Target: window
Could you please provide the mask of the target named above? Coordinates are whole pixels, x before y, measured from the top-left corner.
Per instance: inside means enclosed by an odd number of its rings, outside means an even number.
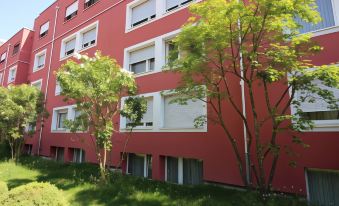
[[[81,149],[74,148],[73,151],[73,162],[76,163],[81,163],[85,162],[85,151]]]
[[[194,124],[194,120],[198,117],[204,115],[205,115],[205,103],[199,100],[194,101],[190,100],[187,103],[187,105],[181,105],[177,103],[170,103],[178,96],[172,95],[167,95],[165,96],[164,97],[164,128],[176,128],[180,129],[189,128],[195,128]]]
[[[42,79],[39,80],[31,83],[31,87],[32,86],[40,90],[41,90],[42,84]]]
[[[65,51],[64,56],[66,57],[72,55],[75,51],[76,38],[74,38],[66,42],[65,43]]]
[[[148,0],[138,5],[133,7],[131,13],[132,13],[131,18],[131,27],[134,27],[144,23],[156,17],[156,0]]]
[[[93,5],[94,4],[100,0],[85,0],[84,8],[86,9]]]
[[[60,147],[55,147],[55,161],[60,162],[64,162],[64,148]]]
[[[130,62],[129,60],[130,66],[130,71],[136,74],[137,74],[154,71],[155,61],[154,46],[149,46],[151,47],[144,48],[136,51],[130,52]]]
[[[170,11],[174,10],[189,3],[190,2],[194,1],[192,0],[166,0],[166,10],[167,12]]]
[[[166,181],[169,182],[180,184],[184,184],[193,185],[202,184],[203,182],[203,163],[201,160],[193,159],[182,158],[170,157],[166,157]]]
[[[11,69],[10,67],[8,78],[8,83],[14,82],[16,77],[17,67],[12,67]]]
[[[80,30],[62,40],[60,52],[60,60],[62,60],[72,56],[75,52],[81,52],[86,49],[90,48],[96,45],[97,43],[99,22],[97,21]]]
[[[46,50],[45,50],[41,52],[40,52],[35,55],[35,59],[34,64],[33,72],[37,71],[41,69],[45,66],[46,52]]]
[[[67,7],[65,17],[65,21],[67,21],[73,18],[77,15],[78,7],[78,1],[75,1],[74,3]]]
[[[40,27],[40,32],[39,37],[41,38],[47,35],[48,34],[49,26],[49,21],[45,23]]]
[[[320,129],[325,130],[330,130],[335,128],[339,128],[339,110],[335,110],[328,108],[328,104],[320,98],[315,95],[309,94],[307,94],[303,91],[298,91],[295,98],[299,98],[307,96],[306,101],[301,104],[301,108],[303,112],[302,117],[308,120],[310,120],[314,121],[315,130],[319,130]],[[334,96],[338,99],[339,99],[339,89],[327,87],[323,85],[319,82],[321,88],[328,90],[333,92]]]
[[[299,19],[295,20],[303,27],[300,30],[301,33],[304,33],[319,30],[334,26],[335,26],[335,20],[334,5],[332,4],[332,0],[316,0],[316,3],[318,7],[317,9],[320,14],[322,18],[322,21],[315,25],[311,23],[309,23],[302,21]]]
[[[165,44],[166,50],[165,57],[166,55],[166,63],[168,63],[173,62],[179,58],[179,50],[177,46],[171,41],[167,41]]]
[[[65,110],[60,110],[56,112],[57,118],[56,130],[63,130],[67,129],[65,127],[65,120],[67,120],[68,112],[68,110],[64,109]]]
[[[145,114],[143,115],[143,119],[141,120],[141,124],[136,128],[143,128],[152,127],[153,125],[153,98],[151,97],[147,98],[146,97],[147,105],[147,110]],[[128,127],[130,122],[128,119],[127,122],[126,126]]]
[[[0,87],[2,85],[3,79],[3,73],[1,71],[0,76]]]
[[[30,123],[26,126],[25,131],[25,132],[30,133],[34,133],[36,130],[36,123]]]
[[[24,149],[27,155],[32,155],[33,154],[32,151],[32,144],[25,144],[24,147]]]
[[[0,64],[4,62],[5,62],[6,58],[7,52],[3,53],[2,53],[0,57]]]
[[[127,166],[127,173],[132,175],[135,176],[143,177],[152,179],[152,156],[150,155],[138,154],[134,154],[130,153],[129,155],[128,153]]]
[[[83,33],[82,34],[82,48],[86,48],[91,46],[94,45],[95,45],[97,37],[97,29],[95,28],[92,29]]]
[[[59,81],[56,81],[55,95],[57,96],[61,94],[62,90],[61,86],[60,85]]]
[[[13,48],[13,52],[12,55],[13,55],[17,54],[20,48],[20,43],[16,44]]]

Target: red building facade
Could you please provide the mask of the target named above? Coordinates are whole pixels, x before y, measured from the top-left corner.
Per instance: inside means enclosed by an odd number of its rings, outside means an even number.
[[[148,103],[148,110],[143,120],[143,124],[135,130],[126,148],[127,157],[121,166],[124,172],[153,179],[184,184],[192,184],[208,182],[239,186],[243,186],[231,147],[219,126],[208,123],[204,128],[194,128],[193,119],[197,116],[208,112],[207,106],[201,103],[193,102],[186,106],[168,104],[173,96],[163,94],[163,91],[174,89],[179,81],[178,75],[162,71],[166,61],[166,55],[171,49],[170,40],[180,32],[180,28],[190,16],[187,6],[194,1],[174,0],[58,0],[36,18],[33,31],[23,29],[0,47],[0,55],[6,52],[6,58],[0,65],[1,85],[29,83],[40,88],[46,97],[46,107],[51,116],[44,120],[43,127],[38,123],[35,136],[26,138],[26,146],[30,153],[67,162],[96,162],[94,147],[88,134],[79,134],[75,135],[64,129],[63,120],[75,118],[77,112],[74,106],[64,102],[54,72],[76,52],[91,55],[97,50],[116,59],[122,67],[135,73],[140,95],[146,96]],[[316,175],[326,174],[337,181],[336,173],[339,169],[339,161],[337,153],[339,146],[339,118],[328,120],[317,119],[314,131],[307,131],[302,134],[304,142],[310,145],[310,149],[294,148],[299,154],[296,168],[288,167],[289,156],[282,154],[273,187],[280,191],[303,194],[311,198],[313,192],[314,178],[323,178]],[[315,64],[321,65],[339,62],[338,48],[339,42],[339,10],[339,2],[327,0],[320,3],[321,13],[327,17],[325,23],[304,31],[314,31],[315,39],[324,47],[324,51],[313,59]],[[113,167],[119,165],[125,141],[128,137],[125,129],[129,122],[122,118],[115,120],[121,132],[112,138],[114,147],[109,159],[109,164]],[[242,121],[230,107],[225,106],[226,121],[234,133],[243,136]],[[11,69],[15,65],[17,69],[15,80],[8,82]],[[237,100],[241,105],[241,93],[239,82],[234,82],[232,87],[239,90]],[[309,111],[323,111],[327,109],[308,106]],[[280,138],[283,144],[291,143],[290,137]],[[13,55],[13,50],[19,42],[18,55]],[[260,104],[263,98],[258,98],[256,103]],[[244,147],[240,153],[244,154]]]

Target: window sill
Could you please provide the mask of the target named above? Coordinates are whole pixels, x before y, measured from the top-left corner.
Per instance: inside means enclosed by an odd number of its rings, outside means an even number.
[[[92,48],[97,46],[97,41],[96,39],[96,43],[90,46],[83,48],[82,48],[76,52],[80,53]]]
[[[45,68],[45,66],[44,66],[40,68],[33,68],[33,73],[37,72]]]
[[[310,130],[304,130],[304,132],[339,132],[339,120],[328,120],[326,121],[315,121],[314,124],[314,128]]]
[[[76,53],[71,54],[66,56],[61,57],[59,61],[63,61],[69,58],[74,57],[74,54]]]
[[[76,15],[71,18],[63,22],[63,24],[65,24],[69,22],[78,16],[79,15]]]
[[[309,33],[313,34],[313,38],[314,37],[320,36],[333,33],[339,32],[339,25],[335,25],[337,26],[334,26],[326,28],[319,30],[308,32]],[[303,33],[306,34],[308,33]]]

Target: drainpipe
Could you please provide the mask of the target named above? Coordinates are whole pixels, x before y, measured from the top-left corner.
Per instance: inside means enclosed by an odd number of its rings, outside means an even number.
[[[242,113],[245,118],[247,117],[246,110],[245,88],[244,75],[243,55],[241,50],[239,50],[240,64],[240,72],[241,77],[240,84],[241,88],[242,108]],[[248,185],[251,184],[250,169],[250,155],[248,151],[247,132],[245,121],[243,121],[243,128],[244,138],[245,158],[246,176],[246,180]],[[241,24],[240,19],[238,19],[239,38],[239,42],[240,46],[242,44],[241,33],[240,34]],[[240,3],[240,0],[238,0],[238,3]]]
[[[55,36],[57,21],[59,8],[61,7],[57,6],[56,5],[55,17],[54,21],[53,34],[51,44],[51,50],[50,54],[48,70],[46,84],[44,100],[44,110],[46,107],[47,98],[49,82],[50,77],[51,67],[53,52],[54,48]],[[41,145],[42,137],[42,133],[44,126],[43,128],[44,122],[44,117],[42,117],[41,120],[41,127],[39,135],[38,150],[38,156],[40,156]]]
[[[5,65],[3,74],[1,84],[2,87],[4,84],[5,78],[5,74],[7,67],[8,62],[9,52],[11,44],[9,43],[7,47],[6,57],[5,61]]]

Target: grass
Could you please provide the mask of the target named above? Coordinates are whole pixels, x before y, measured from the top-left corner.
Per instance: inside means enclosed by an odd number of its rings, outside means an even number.
[[[106,185],[101,185],[97,183],[98,168],[94,165],[86,164],[62,164],[47,160],[35,157],[23,157],[18,164],[4,161],[0,162],[0,181],[5,181],[10,189],[20,185],[35,181],[44,182],[50,182],[55,185],[60,189],[64,191],[65,196],[72,205],[117,205],[121,206],[126,205],[138,206],[145,205],[149,206],[162,205],[168,206],[187,205],[197,206],[201,205],[222,206],[229,206],[233,205],[242,206],[258,206],[262,205],[254,192],[242,192],[209,185],[193,186],[182,186],[138,178],[130,176],[125,176],[118,174],[112,174],[110,178],[110,183]],[[303,201],[299,201],[297,198],[283,197],[275,197],[267,204],[273,206],[287,205],[292,206],[306,205]]]

